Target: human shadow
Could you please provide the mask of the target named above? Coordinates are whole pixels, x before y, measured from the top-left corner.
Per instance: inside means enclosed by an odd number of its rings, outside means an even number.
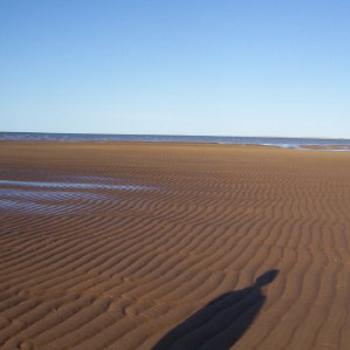
[[[206,350],[224,350],[228,349],[235,344],[250,326],[259,312],[266,300],[262,288],[273,281],[278,274],[279,270],[269,270],[257,278],[253,285],[243,289],[226,293],[213,300],[203,308],[195,313],[164,336],[155,346],[152,350],[193,350],[197,349]]]

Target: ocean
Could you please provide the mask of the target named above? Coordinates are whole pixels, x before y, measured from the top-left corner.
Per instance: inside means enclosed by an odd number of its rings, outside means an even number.
[[[111,142],[115,141],[130,142],[156,142],[160,143],[164,142],[177,143],[192,143],[215,144],[250,145],[258,145],[271,146],[295,149],[312,149],[315,147],[335,151],[350,151],[350,139],[328,139],[306,138],[263,137],[250,137],[228,136],[194,136],[172,135],[137,135],[115,134],[91,134],[57,133],[40,133],[18,132],[0,132],[0,141],[48,141],[71,142]]]

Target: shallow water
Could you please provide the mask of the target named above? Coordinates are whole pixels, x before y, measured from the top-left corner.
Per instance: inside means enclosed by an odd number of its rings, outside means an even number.
[[[85,199],[92,200],[98,200],[103,199],[108,197],[104,195],[88,192],[83,192],[61,191],[47,191],[43,190],[37,191],[16,189],[10,188],[9,189],[5,188],[0,188],[0,199],[9,198],[16,198],[34,200],[57,200],[61,201],[66,200]]]
[[[107,200],[118,201],[118,197],[102,193],[94,192],[94,190],[131,191],[147,191],[157,189],[153,186],[130,184],[115,184],[102,182],[102,180],[111,182],[112,178],[94,177],[89,177],[85,176],[79,177],[67,177],[75,180],[75,182],[59,181],[52,182],[42,181],[24,181],[4,179],[0,180],[0,209],[10,211],[45,214],[56,214],[71,213],[84,210],[85,211],[89,209],[103,204]],[[85,182],[88,178],[90,180],[94,179],[101,182],[98,183]],[[79,179],[84,180],[84,182],[78,182]],[[71,191],[73,190],[84,190],[82,191]]]
[[[27,187],[50,188],[73,189],[97,189],[120,190],[125,190],[129,191],[138,190],[150,190],[155,189],[155,187],[144,185],[122,184],[93,183],[73,182],[56,182],[34,181],[29,181],[7,180],[0,180],[0,186],[12,186]]]
[[[20,212],[34,213],[45,214],[57,214],[55,215],[66,213],[72,213],[83,208],[81,205],[51,204],[38,203],[31,201],[16,200],[4,199],[0,199],[0,209],[5,209]]]

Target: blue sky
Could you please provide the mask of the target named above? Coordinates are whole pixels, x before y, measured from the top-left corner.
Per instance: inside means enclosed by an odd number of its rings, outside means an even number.
[[[116,0],[112,1],[72,0],[0,0],[0,131],[80,132],[109,133],[203,134],[209,135],[350,137],[350,2],[345,0],[242,1],[226,0]]]

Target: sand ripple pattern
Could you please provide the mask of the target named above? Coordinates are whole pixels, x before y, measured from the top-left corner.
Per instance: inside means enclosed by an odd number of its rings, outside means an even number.
[[[165,335],[220,295],[239,290],[248,290],[258,276],[269,270],[279,270],[278,278],[263,288],[265,301],[259,313],[245,333],[234,345],[235,349],[350,349],[350,154],[298,151],[217,145],[49,144],[1,144],[0,153],[0,349],[153,349]],[[182,344],[193,334],[204,334],[209,327],[212,331],[201,347],[209,349],[221,332],[229,332],[230,325],[214,330],[211,319],[180,335]],[[246,310],[233,321],[239,323],[255,303],[251,293],[240,304]],[[219,309],[217,319],[226,319],[227,310]]]

